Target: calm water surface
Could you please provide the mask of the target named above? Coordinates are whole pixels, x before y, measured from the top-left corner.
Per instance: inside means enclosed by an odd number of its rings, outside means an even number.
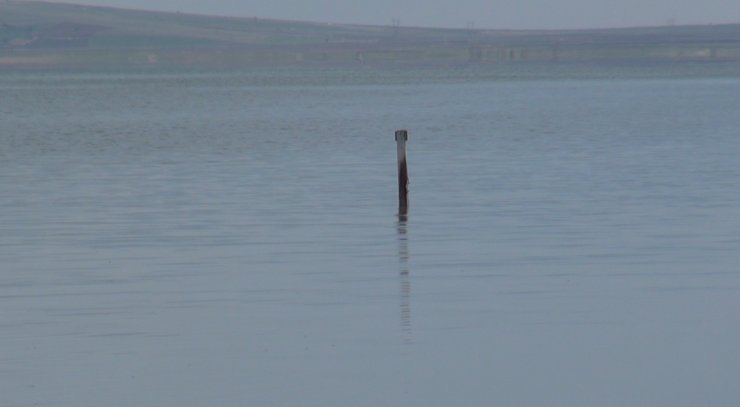
[[[426,79],[425,73],[334,71],[257,71],[234,74],[7,74],[0,77],[0,405],[9,406],[730,406],[740,401],[740,79],[514,80],[453,73]],[[394,129],[410,129],[411,210],[407,219],[397,217]]]

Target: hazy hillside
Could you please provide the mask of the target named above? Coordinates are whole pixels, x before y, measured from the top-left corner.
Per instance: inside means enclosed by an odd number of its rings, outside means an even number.
[[[357,44],[376,43],[401,40],[414,41],[465,40],[470,33],[465,30],[443,30],[361,26],[268,20],[255,18],[237,18],[154,12],[40,2],[0,1],[0,34],[5,46],[14,39],[31,41],[26,46],[41,47],[137,48],[216,46],[225,47],[353,43]]]
[[[514,61],[640,60],[701,61],[740,61],[740,25],[699,26],[557,31],[442,29],[332,24],[223,17],[141,11],[40,2],[0,0],[0,65],[83,66],[197,66],[202,65],[235,66],[246,64],[337,64],[409,63],[432,64],[486,63]]]

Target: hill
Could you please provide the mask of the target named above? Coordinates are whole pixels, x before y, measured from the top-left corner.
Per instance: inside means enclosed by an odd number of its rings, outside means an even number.
[[[449,29],[333,24],[156,12],[42,2],[0,0],[0,66],[116,67],[131,66],[241,66],[247,64],[480,64],[516,61],[668,61],[672,62],[693,61],[715,62],[740,61],[740,25],[688,26],[588,30],[557,30],[547,31],[525,30]]]

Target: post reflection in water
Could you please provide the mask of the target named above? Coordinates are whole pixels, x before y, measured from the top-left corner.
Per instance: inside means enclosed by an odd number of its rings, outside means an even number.
[[[406,211],[402,208],[398,215],[397,225],[398,241],[399,272],[400,284],[401,328],[402,329],[403,339],[405,343],[412,343],[411,305],[410,300],[411,288],[409,262],[408,231],[407,227],[408,223],[408,216]]]

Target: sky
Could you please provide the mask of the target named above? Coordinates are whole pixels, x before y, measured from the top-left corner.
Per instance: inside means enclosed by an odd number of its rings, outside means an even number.
[[[396,21],[403,26],[445,27],[453,28],[526,29],[548,29],[591,28],[647,26],[678,24],[707,24],[740,23],[740,0],[69,0],[63,2],[151,10],[248,17],[253,17],[326,22],[389,25]]]

